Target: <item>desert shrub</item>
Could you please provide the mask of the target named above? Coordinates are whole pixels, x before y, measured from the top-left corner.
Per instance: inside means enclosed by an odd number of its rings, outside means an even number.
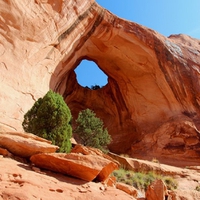
[[[80,112],[76,121],[76,127],[74,131],[78,136],[81,140],[81,142],[83,145],[92,147],[97,148],[103,151],[103,152],[107,152],[107,145],[111,142],[111,138],[106,128],[104,128],[103,122],[100,118],[96,117],[96,115],[92,110],[88,109],[87,109]]]
[[[111,174],[116,177],[117,181],[122,182],[135,187],[136,188],[142,190],[146,190],[147,188],[154,180],[159,179],[163,180],[169,190],[172,190],[177,188],[177,183],[173,178],[173,177],[168,176],[164,176],[157,174],[153,172],[144,173],[142,172],[135,172],[130,170],[126,170],[121,168],[118,170],[116,170]]]
[[[29,132],[46,139],[52,141],[52,144],[58,145],[60,147],[59,151],[62,152],[69,152],[71,149],[71,144],[70,139],[72,135],[72,129],[70,123],[70,122],[72,118],[70,110],[66,104],[62,96],[50,90],[47,93],[43,98],[39,98],[34,104],[30,110],[24,115],[24,120],[22,124],[23,128],[26,132]]]
[[[200,185],[196,186],[195,190],[199,192],[200,192],[200,186],[198,186]]]
[[[127,158],[129,158],[131,157],[127,154],[120,154],[119,156]]]
[[[155,158],[154,159],[153,157],[152,162],[156,163],[159,163],[159,160]]]
[[[91,88],[93,90],[97,90],[101,88],[99,85],[92,85]]]
[[[163,176],[163,181],[164,181],[166,185],[168,190],[178,189],[177,188],[177,182],[172,178],[174,177],[169,176],[165,176],[164,178]]]

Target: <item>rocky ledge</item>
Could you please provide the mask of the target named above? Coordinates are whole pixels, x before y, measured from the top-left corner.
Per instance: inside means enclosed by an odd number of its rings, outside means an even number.
[[[101,200],[106,199],[114,199],[119,200],[123,199],[126,200],[130,199],[135,200],[163,200],[167,198],[173,200],[182,199],[191,200],[200,198],[200,193],[195,189],[199,186],[200,178],[200,170],[196,167],[179,168],[166,165],[159,163],[155,163],[148,161],[122,157],[112,153],[105,155],[99,150],[77,144],[70,153],[66,154],[56,153],[57,147],[50,144],[50,142],[28,133],[12,132],[0,132],[0,151],[0,182],[1,186],[0,191],[0,199],[4,200],[11,199],[27,200],[40,199],[45,200],[54,199],[68,199],[73,200],[78,199],[82,200],[93,199]],[[132,186],[117,182],[111,173],[120,166],[126,169],[132,170],[136,172],[144,172],[153,171],[160,174],[173,176],[178,181],[178,189],[173,191],[167,189],[163,181],[158,180],[149,185],[146,192],[140,191]],[[10,137],[9,145],[7,141],[8,134]],[[13,144],[20,147],[21,148],[13,148]],[[32,152],[31,155],[26,153],[27,152]],[[51,151],[53,147],[54,152]]]

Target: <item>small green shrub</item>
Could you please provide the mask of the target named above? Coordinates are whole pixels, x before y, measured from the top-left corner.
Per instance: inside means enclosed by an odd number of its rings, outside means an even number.
[[[157,163],[159,163],[159,159],[158,161],[155,157],[154,159],[153,157],[152,162]]]
[[[34,104],[32,108],[24,115],[24,120],[22,124],[23,128],[26,132],[32,133],[38,136],[46,139],[52,141],[52,144],[54,144],[60,147],[59,151],[62,152],[69,152],[71,149],[71,144],[70,139],[72,135],[72,129],[70,123],[72,118],[70,110],[64,101],[62,96],[50,90],[43,98],[39,98]]]
[[[177,183],[173,178],[169,176],[165,176],[164,178],[163,176],[163,181],[164,181],[166,185],[168,190],[172,190],[177,189]]]
[[[135,187],[136,188],[142,190],[146,190],[147,188],[154,180],[159,179],[163,180],[169,190],[172,190],[177,188],[177,183],[173,178],[168,176],[164,176],[157,174],[153,172],[144,173],[140,172],[134,172],[130,170],[125,170],[121,168],[119,170],[115,170],[113,173],[113,176],[115,176],[117,180],[117,181],[122,182]]]
[[[200,192],[200,186],[198,186],[200,185],[196,186],[195,190],[199,192]]]
[[[92,85],[91,88],[93,90],[97,90],[102,88],[98,85]]]
[[[103,152],[107,152],[107,145],[111,142],[111,138],[106,128],[104,128],[103,122],[100,118],[96,117],[96,115],[92,110],[88,109],[87,109],[80,112],[76,121],[76,128],[74,131],[78,136],[80,138],[83,145],[92,147],[97,148],[103,151]]]

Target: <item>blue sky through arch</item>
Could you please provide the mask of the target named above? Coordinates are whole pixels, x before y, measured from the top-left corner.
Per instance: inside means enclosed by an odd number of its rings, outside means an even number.
[[[89,87],[93,86],[98,85],[101,87],[105,86],[107,84],[108,80],[108,78],[106,74],[97,66],[95,62],[87,60],[82,60],[80,64],[76,67],[75,71],[77,78],[78,84],[84,87],[88,86]]]

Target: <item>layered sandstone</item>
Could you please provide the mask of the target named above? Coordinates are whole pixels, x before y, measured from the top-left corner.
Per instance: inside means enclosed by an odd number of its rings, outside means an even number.
[[[193,199],[200,199],[200,193],[198,192],[200,177],[199,167],[192,166],[185,168],[174,167],[153,162],[129,158],[126,158],[112,154],[111,155],[114,159],[94,148],[89,148],[78,145],[73,150],[74,153],[65,154],[55,153],[38,153],[36,150],[29,160],[29,158],[23,158],[26,153],[32,151],[34,146],[37,150],[39,145],[38,141],[47,142],[39,137],[30,136],[32,140],[32,145],[22,144],[27,148],[21,148],[21,153],[19,156],[18,152],[12,152],[12,155],[8,150],[12,144],[8,145],[7,149],[0,147],[0,181],[1,185],[0,190],[0,199],[4,200],[11,199],[18,199],[22,200],[29,199],[78,199],[82,200],[89,199],[113,199],[113,195],[117,199],[132,199],[143,200],[146,192],[146,199],[170,199],[175,200],[184,198],[188,200]],[[108,177],[112,170],[118,166],[118,162],[113,160],[117,159],[124,168],[136,171],[143,173],[153,171],[162,175],[169,175],[177,181],[178,185],[178,189],[172,191],[166,188],[165,184],[161,180],[157,180],[148,186],[147,192],[142,191],[124,183],[116,182],[116,178],[112,176]],[[9,135],[20,137],[22,141],[26,138],[30,138],[28,134],[17,132]],[[95,179],[95,183],[89,181]],[[103,181],[103,183],[97,183],[97,181]],[[6,136],[7,133],[1,133]],[[21,147],[23,145],[19,142]],[[75,179],[71,177],[77,177]]]
[[[22,2],[12,0],[0,2],[0,67],[1,71],[0,78],[1,83],[0,92],[0,125],[5,129],[20,130],[23,115],[32,105],[35,100],[43,95],[50,89],[60,93],[68,104],[75,120],[79,111],[86,108],[94,110],[99,117],[103,119],[106,126],[113,139],[109,150],[119,153],[128,152],[134,156],[151,159],[156,156],[167,162],[171,162],[181,159],[189,164],[199,164],[199,106],[199,99],[200,89],[199,85],[200,51],[200,41],[184,35],[173,35],[167,38],[152,30],[132,22],[121,19],[101,7],[93,0],[85,1],[79,0],[75,1],[37,0],[26,0]],[[108,84],[99,90],[92,90],[82,87],[78,84],[74,70],[83,59],[93,60],[108,77]],[[142,146],[142,152],[137,148]],[[172,153],[174,157],[170,158]]]
[[[111,200],[114,198],[113,197],[117,200],[125,199],[130,200],[136,199],[131,196],[120,190],[113,187],[106,187],[101,183],[88,182],[60,174],[42,170],[37,172],[33,170],[34,168],[27,164],[21,163],[17,161],[8,158],[4,158],[0,156],[0,194],[0,199],[3,200],[13,199],[24,200],[33,200],[37,199],[50,200],[62,200],[66,199],[73,200],[77,199],[82,200],[94,199],[98,200],[102,200],[106,199]]]
[[[55,151],[59,149],[59,147],[51,144],[51,142],[42,138],[41,138],[29,133],[11,132],[0,132],[0,147],[1,147],[7,150],[15,155],[22,157],[28,158],[35,154],[40,153],[52,153],[57,152]],[[2,155],[6,154],[6,152],[4,151],[5,153],[2,153]]]
[[[111,161],[100,156],[94,155],[86,155],[74,153],[67,154],[63,153],[46,154],[42,153],[43,154],[37,154],[33,155],[30,159],[32,163],[41,168],[48,169],[52,171],[59,172],[63,174],[66,174],[87,181],[92,181],[95,179],[101,182],[105,181],[114,170],[118,169],[118,165],[115,163]]]

